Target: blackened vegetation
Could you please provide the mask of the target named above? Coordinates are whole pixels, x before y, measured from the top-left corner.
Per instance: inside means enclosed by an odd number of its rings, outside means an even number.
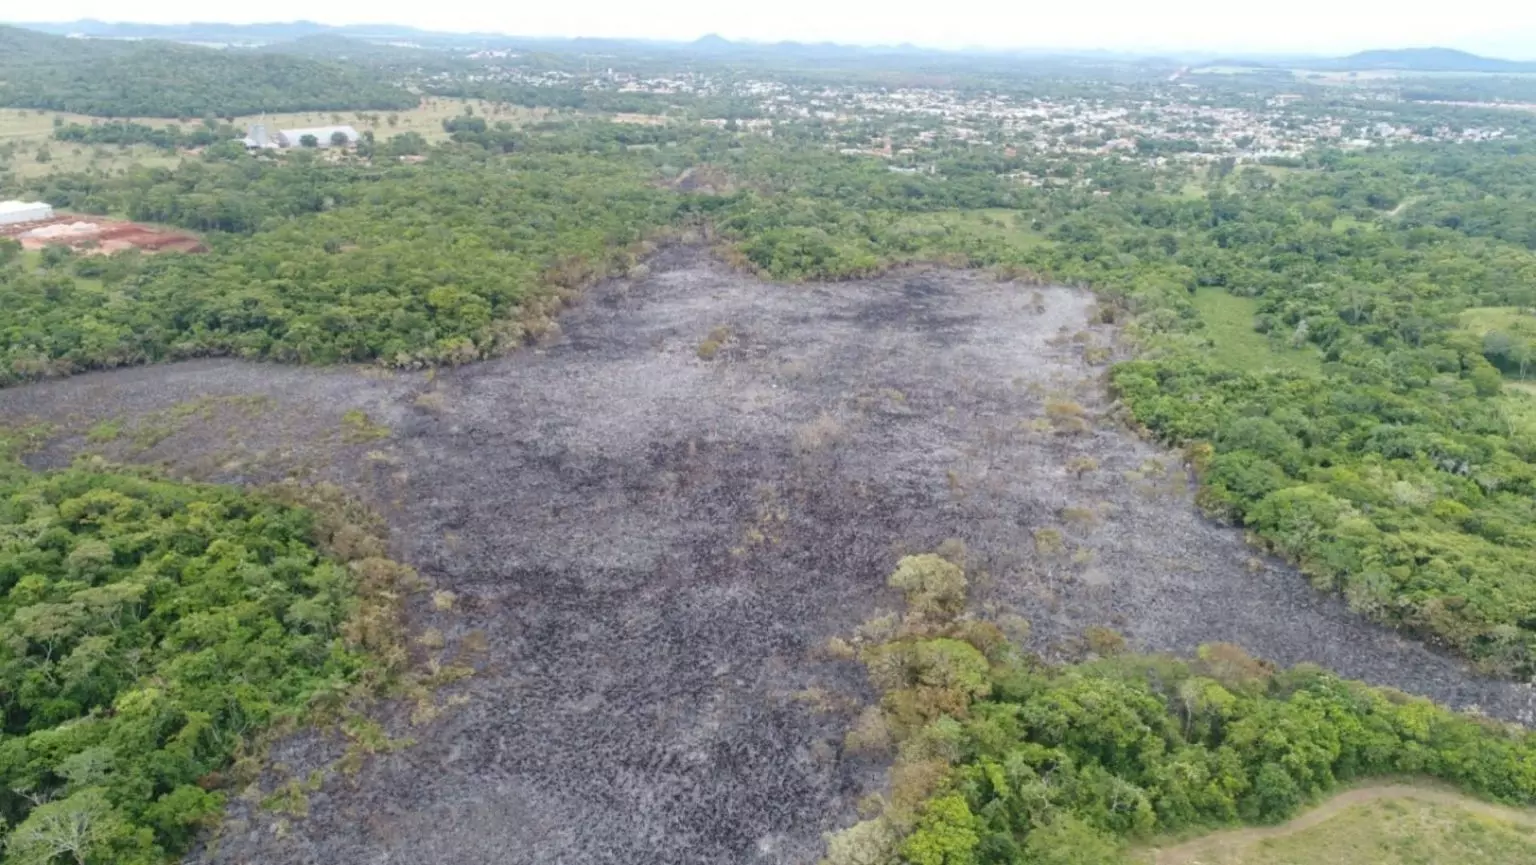
[[[1289,570],[1255,558],[1237,534],[1198,517],[1179,460],[1117,427],[1086,357],[1112,347],[1113,331],[1093,320],[1087,293],[992,282],[985,274],[911,270],[859,282],[794,286],[762,284],[679,248],[652,261],[653,277],[605,284],[561,323],[562,336],[547,347],[452,371],[367,379],[352,373],[211,362],[94,375],[0,392],[0,413],[118,416],[116,380],[137,403],[164,407],[208,394],[266,393],[274,403],[222,440],[201,427],[165,437],[147,457],[210,468],[213,477],[258,477],[284,447],[326,473],[344,474],[390,516],[398,556],[441,588],[415,615],[450,647],[478,643],[477,675],[457,687],[468,702],[411,733],[419,745],[368,761],[358,774],[310,795],[308,818],[273,832],[275,816],[243,804],[206,862],[653,863],[812,862],[823,852],[821,833],[854,823],[856,801],[880,783],[881,765],[839,753],[858,698],[871,699],[856,664],[817,659],[818,648],[898,600],[884,582],[901,556],[963,540],[974,604],[1031,620],[1033,648],[1060,656],[1078,651],[1086,626],[1125,632],[1133,648],[1190,651],[1203,642],[1228,641],[1283,664],[1305,661],[1506,718],[1530,717],[1531,700],[1523,686],[1477,679],[1452,662],[1364,622]],[[388,436],[352,444],[340,433],[347,411],[361,411]],[[254,454],[226,474],[217,453],[237,436]],[[706,361],[697,348],[721,327],[728,333]]]

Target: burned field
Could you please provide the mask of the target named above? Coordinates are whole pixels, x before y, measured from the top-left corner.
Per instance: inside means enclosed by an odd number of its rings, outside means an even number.
[[[87,450],[220,480],[257,483],[293,473],[344,484],[388,517],[397,554],[435,583],[413,606],[426,651],[470,659],[476,674],[448,688],[459,704],[408,731],[416,745],[377,757],[309,795],[308,817],[291,820],[242,802],[204,861],[222,863],[634,863],[815,862],[823,833],[853,821],[856,800],[880,784],[879,767],[838,756],[852,701],[867,698],[854,665],[820,657],[819,646],[897,601],[883,583],[900,555],[962,540],[980,604],[1028,618],[1035,650],[1070,654],[1087,626],[1115,628],[1136,648],[1188,652],[1204,641],[1230,641],[1283,664],[1312,660],[1347,675],[1529,722],[1536,702],[1524,686],[1475,678],[1458,663],[1368,624],[1195,512],[1179,460],[1116,425],[1099,381],[1113,332],[1089,324],[1092,299],[1082,292],[996,283],[979,274],[918,270],[836,285],[776,286],[732,272],[692,250],[674,249],[653,262],[653,276],[599,286],[546,347],[454,371],[389,375],[207,361],[94,375],[0,392],[0,416],[51,423],[56,431],[34,461],[54,465]],[[328,749],[300,739],[273,754],[302,776]]]

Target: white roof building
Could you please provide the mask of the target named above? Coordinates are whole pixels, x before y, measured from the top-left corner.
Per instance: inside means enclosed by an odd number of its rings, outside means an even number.
[[[270,139],[264,124],[254,124],[249,127],[248,135],[243,140],[243,144],[249,149],[265,149],[276,148],[278,145]]]
[[[27,202],[12,200],[0,202],[0,225],[25,223],[51,219],[54,215],[53,208],[44,202]]]

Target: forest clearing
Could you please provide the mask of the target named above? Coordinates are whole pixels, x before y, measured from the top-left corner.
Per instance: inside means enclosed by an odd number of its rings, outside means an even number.
[[[392,556],[417,568],[449,601],[412,600],[409,614],[431,658],[470,660],[474,677],[448,690],[464,702],[418,729],[396,716],[393,731],[418,741],[308,795],[308,818],[277,833],[256,828],[288,819],[237,803],[228,829],[206,862],[287,862],[352,850],[438,862],[591,860],[709,862],[754,845],[768,861],[805,861],[880,781],[870,764],[832,759],[850,706],[866,689],[849,665],[816,660],[820,646],[890,603],[881,582],[900,555],[963,541],[979,605],[1029,617],[1031,647],[1052,658],[1081,658],[1085,627],[1123,632],[1133,649],[1184,653],[1223,640],[1280,663],[1317,662],[1348,675],[1516,720],[1533,717],[1529,687],[1472,676],[1464,666],[1369,623],[1197,513],[1180,457],[1135,438],[1113,416],[1088,349],[1114,347],[1114,328],[1088,322],[1092,297],[1077,290],[998,283],[981,274],[918,268],[868,280],[770,288],[684,246],[659,253],[650,276],[600,283],[540,348],[436,374],[345,367],[317,369],[209,360],[96,373],[0,391],[0,412],[51,429],[29,460],[37,467],[64,465],[81,453],[156,465],[204,480],[262,484],[291,475],[341,483],[383,513],[392,530]],[[335,742],[300,736],[273,754],[295,779],[335,758]]]

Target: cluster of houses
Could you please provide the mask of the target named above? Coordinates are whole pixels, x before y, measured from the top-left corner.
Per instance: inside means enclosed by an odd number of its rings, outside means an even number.
[[[509,64],[479,72],[478,79],[505,81],[527,86],[663,95],[733,96],[755,103],[758,116],[750,118],[705,118],[702,124],[770,136],[777,120],[816,120],[826,124],[831,146],[855,154],[895,157],[928,151],[946,142],[990,144],[1045,157],[1074,158],[1104,156],[1158,166],[1172,161],[1200,163],[1229,158],[1245,163],[1295,156],[1319,146],[1354,148],[1414,142],[1498,140],[1509,134],[1500,127],[1426,129],[1400,120],[1362,123],[1358,114],[1318,112],[1301,93],[1278,93],[1258,104],[1226,105],[1181,72],[1166,82],[1124,89],[1112,98],[1080,96],[1040,97],[1001,91],[854,84],[839,86],[713,75],[694,70],[647,75],[589,67],[585,74]],[[896,118],[911,127],[895,144],[873,147],[846,140],[864,124]]]

